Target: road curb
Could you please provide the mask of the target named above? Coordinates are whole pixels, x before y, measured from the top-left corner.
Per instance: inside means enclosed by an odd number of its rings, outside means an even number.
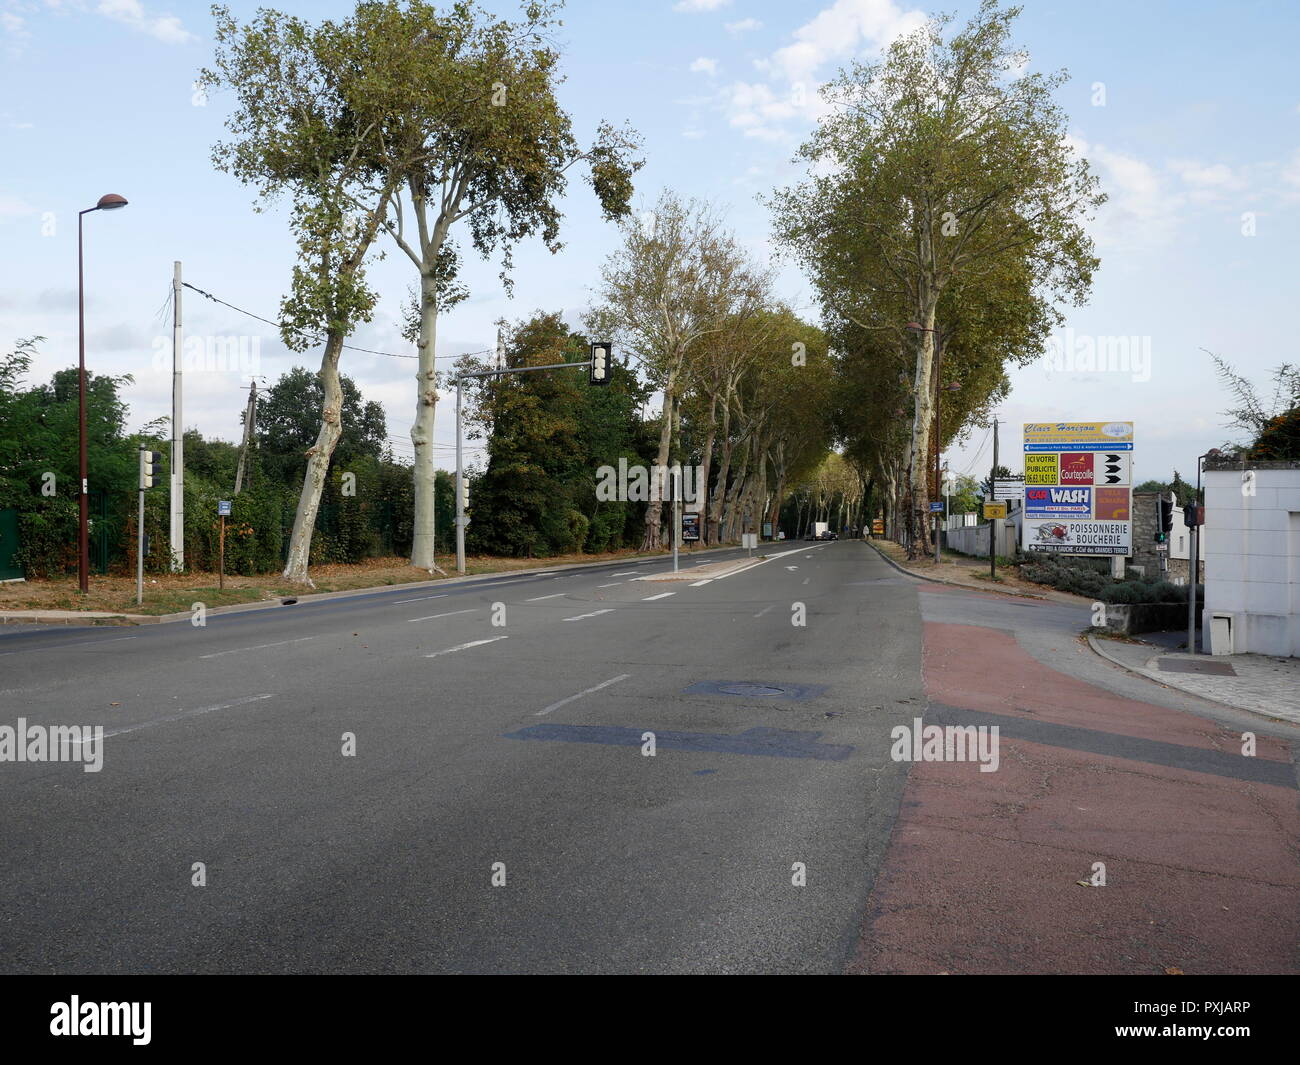
[[[650,559],[671,558],[671,553],[647,555],[630,555],[620,559],[583,563],[570,563],[437,579],[326,592],[285,595],[262,601],[206,608],[206,616],[234,614],[281,608],[289,598],[295,601],[292,605],[307,604],[410,588],[467,584],[508,577],[600,567]],[[191,610],[160,615],[140,615],[103,612],[87,612],[87,616],[41,616],[41,611],[16,611],[10,613],[0,612],[0,625],[19,624],[94,626],[133,626],[176,623],[189,620],[193,617]],[[722,551],[738,549],[736,544],[690,552],[690,557]]]
[[[1133,675],[1158,685],[1167,690],[1191,697],[1219,707],[1241,713],[1246,713],[1264,720],[1291,725],[1296,724],[1285,719],[1273,717],[1248,707],[1241,706],[1182,688],[1166,684],[1124,662],[1104,649],[1098,639],[1091,634],[1087,634],[1086,639],[1089,646],[1099,657]]]
[[[913,578],[973,592],[980,592],[1047,602],[1053,601],[1046,596],[993,588],[987,588],[963,584],[914,572],[904,567],[891,558],[872,541],[867,542],[882,559],[899,572]]]

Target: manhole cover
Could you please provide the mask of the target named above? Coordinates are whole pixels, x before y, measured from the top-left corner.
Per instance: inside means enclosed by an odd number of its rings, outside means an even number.
[[[743,696],[780,696],[786,694],[785,689],[774,686],[749,683],[721,684],[718,689],[719,693]]]

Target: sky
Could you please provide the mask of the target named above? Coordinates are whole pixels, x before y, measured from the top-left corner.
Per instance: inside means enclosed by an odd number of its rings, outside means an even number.
[[[1070,73],[1057,98],[1068,117],[1068,142],[1093,165],[1110,200],[1089,225],[1101,262],[1087,306],[1066,308],[1066,325],[1043,358],[1012,372],[1013,390],[998,409],[1001,463],[1019,471],[1021,424],[1028,421],[1134,421],[1134,481],[1195,475],[1196,456],[1235,437],[1221,412],[1229,405],[1205,350],[1217,353],[1263,387],[1272,368],[1296,358],[1293,318],[1300,303],[1294,258],[1300,232],[1300,90],[1292,50],[1300,30],[1300,6],[1292,0],[1239,0],[1220,4],[1182,0],[1026,0],[1014,34],[1034,70]],[[85,216],[87,362],[93,372],[133,375],[125,390],[131,430],[171,413],[170,292],[174,260],[183,262],[184,280],[238,307],[272,320],[289,282],[295,247],[278,210],[257,211],[253,192],[210,164],[231,101],[195,92],[195,77],[213,54],[209,5],[188,0],[0,0],[0,351],[21,337],[44,336],[30,382],[77,362],[77,213],[112,191],[131,201],[127,209]],[[803,176],[794,153],[816,123],[819,86],[850,60],[876,58],[889,41],[943,10],[965,21],[979,6],[970,0],[920,8],[904,0],[571,0],[563,14],[564,83],[558,93],[581,141],[589,141],[601,120],[630,123],[644,138],[647,163],[637,176],[636,209],[648,209],[664,187],[717,203],[742,241],[763,261],[775,259],[768,212],[758,197]],[[575,328],[618,237],[584,183],[574,180],[563,203],[562,251],[554,256],[533,240],[517,249],[513,299],[501,287],[498,264],[464,256],[471,298],[441,318],[437,351],[442,369],[458,354],[493,347],[497,320],[560,310]],[[185,375],[184,425],[237,441],[250,369],[271,381],[297,364],[316,369],[320,352],[287,352],[273,327],[184,290],[184,331],[215,356]],[[413,266],[394,247],[369,272],[382,297],[372,322],[359,328],[350,343],[387,354],[346,353],[340,368],[385,408],[394,451],[410,456],[415,362],[397,324],[415,278]],[[986,474],[991,456],[991,431],[977,426],[944,455],[952,471]],[[795,264],[778,260],[778,295],[815,322],[814,295]],[[346,16],[352,4],[330,0],[282,0],[268,5],[311,19]],[[440,466],[453,464],[453,403],[439,403],[436,437]],[[228,5],[242,23],[258,5],[239,0]],[[518,4],[487,2],[488,10],[514,16]]]

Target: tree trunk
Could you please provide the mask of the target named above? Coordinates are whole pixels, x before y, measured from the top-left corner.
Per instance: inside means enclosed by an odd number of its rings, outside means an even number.
[[[926,331],[921,332],[914,377],[914,417],[912,431],[909,482],[911,492],[910,533],[907,556],[914,559],[928,546],[928,481],[930,428],[933,417],[933,393],[931,387],[935,350],[934,337],[937,297],[929,288],[922,291],[921,308],[921,322]]]
[[[709,492],[709,481],[712,455],[717,429],[716,415],[717,397],[715,392],[710,398],[708,425],[701,460],[701,468],[697,491],[703,495],[693,504],[700,513],[702,528],[700,532],[702,542],[701,546],[710,542],[709,510],[711,499]]]
[[[650,500],[647,505],[641,552],[657,551],[661,544],[662,505],[661,494],[662,480],[657,473],[668,466],[673,427],[675,374],[670,371],[665,383],[662,422],[656,461],[657,470],[652,471]]]
[[[338,362],[344,338],[342,333],[332,332],[328,335],[319,375],[323,389],[321,425],[315,445],[307,452],[308,460],[291,536],[288,558],[282,576],[284,580],[315,587],[307,572],[314,526],[333,451],[341,435],[341,410],[343,397],[338,373]]]
[[[421,318],[419,339],[417,344],[419,361],[417,376],[418,394],[416,417],[410,434],[414,449],[413,490],[413,541],[410,561],[412,566],[430,572],[443,572],[435,563],[435,462],[432,444],[433,440],[437,397],[435,370],[435,347],[437,324],[436,280],[431,267],[421,273]]]

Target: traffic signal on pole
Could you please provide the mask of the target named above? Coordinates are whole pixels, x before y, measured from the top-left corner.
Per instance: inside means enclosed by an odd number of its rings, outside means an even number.
[[[1155,535],[1154,539],[1156,543],[1167,543],[1173,522],[1173,499],[1159,495],[1156,500],[1157,508],[1157,519]]]
[[[468,478],[463,478],[461,484],[461,506],[462,512],[468,511],[470,503],[470,487]]]
[[[607,385],[610,381],[610,375],[612,355],[612,346],[607,342],[600,342],[591,344],[590,351],[591,357],[589,371],[589,385]]]
[[[161,462],[161,454],[155,451],[141,449],[140,454],[140,489],[144,490],[153,487],[154,483],[156,465]]]
[[[1184,525],[1188,528],[1194,528],[1203,523],[1203,512],[1200,503],[1189,503],[1184,509]]]

